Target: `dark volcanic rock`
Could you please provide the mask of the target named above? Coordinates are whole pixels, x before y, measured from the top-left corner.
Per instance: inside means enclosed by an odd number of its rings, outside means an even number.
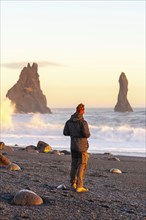
[[[28,66],[23,68],[23,69],[20,74],[19,79],[15,85],[7,92],[6,97],[8,97],[16,106],[16,112],[19,113],[31,113],[29,112],[37,113],[35,112],[44,113],[51,113],[51,111],[47,106],[47,101],[45,95],[43,94],[41,89],[40,86],[39,76],[37,70],[38,72],[38,66],[35,62],[31,67],[29,63],[28,62]]]
[[[132,112],[133,110],[129,103],[127,99],[128,85],[128,81],[125,74],[122,72],[119,78],[119,84],[120,88],[119,89],[118,100],[116,105],[114,109],[117,112]]]
[[[0,155],[0,166],[4,166],[10,164],[11,162],[9,159],[1,154]]]
[[[36,149],[40,152],[44,153],[48,153],[48,152],[52,151],[52,147],[48,144],[42,141],[39,141],[37,144],[37,148]]]
[[[4,142],[0,142],[0,150],[1,150],[5,147],[5,143]]]

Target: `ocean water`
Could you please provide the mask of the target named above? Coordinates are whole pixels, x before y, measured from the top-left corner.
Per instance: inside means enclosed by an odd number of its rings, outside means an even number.
[[[89,139],[89,153],[101,153],[110,152],[115,155],[140,156],[145,157],[145,153],[146,147],[145,143],[146,133],[145,108],[140,108],[134,109],[134,112],[129,112],[123,113],[115,112],[111,109],[103,108],[99,109],[93,108],[95,109],[86,109],[84,116],[84,119],[88,122],[91,135]],[[63,133],[63,128],[65,123],[75,111],[75,109],[61,109],[57,108],[52,110],[52,114],[32,114],[34,113],[26,114],[10,114],[3,120],[1,120],[1,133],[0,139],[7,145],[11,146],[15,146],[16,144],[20,147],[24,147],[30,145],[37,145],[38,141],[42,141],[46,142],[51,145],[53,149],[66,150],[70,150],[70,137],[64,136]]]

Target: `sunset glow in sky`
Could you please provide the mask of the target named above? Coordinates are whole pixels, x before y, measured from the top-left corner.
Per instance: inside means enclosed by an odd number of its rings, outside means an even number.
[[[128,99],[132,107],[145,107],[145,1],[7,1],[1,0],[1,77],[1,101],[4,98],[8,90],[18,81],[20,73],[23,67],[34,62],[38,63],[38,72],[40,76],[41,89],[47,98],[48,107],[73,107],[82,102],[88,107],[114,107],[117,101],[119,86],[118,80],[121,72],[125,73],[129,82],[128,89]]]

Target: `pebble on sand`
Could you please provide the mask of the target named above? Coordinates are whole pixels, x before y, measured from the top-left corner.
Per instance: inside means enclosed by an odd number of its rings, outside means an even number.
[[[122,173],[122,171],[116,168],[114,168],[110,169],[111,174],[112,173],[116,173],[118,174]]]

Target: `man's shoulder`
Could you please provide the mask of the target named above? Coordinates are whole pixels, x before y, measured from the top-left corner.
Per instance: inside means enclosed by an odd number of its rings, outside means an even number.
[[[71,121],[71,119],[68,119],[65,123],[66,125],[70,123]]]
[[[84,118],[82,121],[83,123],[88,124],[88,123]]]

